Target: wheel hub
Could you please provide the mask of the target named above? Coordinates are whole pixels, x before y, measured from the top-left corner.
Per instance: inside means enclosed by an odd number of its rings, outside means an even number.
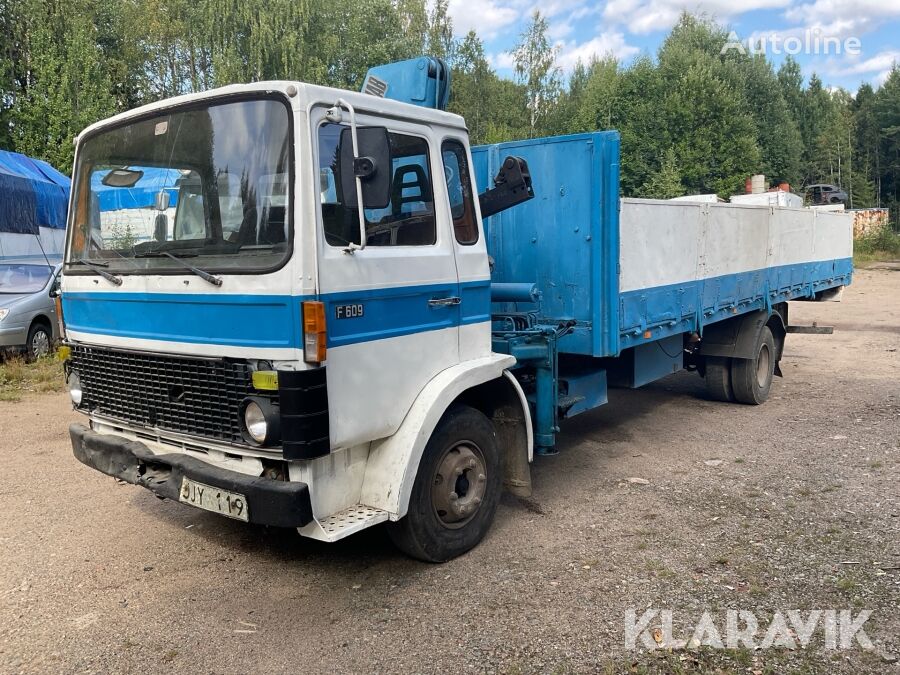
[[[445,525],[452,528],[460,527],[473,518],[482,504],[487,485],[485,463],[481,450],[473,443],[465,441],[453,446],[447,450],[439,463],[432,482],[432,505],[439,520]]]
[[[50,350],[50,346],[49,339],[46,333],[42,331],[38,331],[33,336],[31,345],[33,354],[37,357],[46,355]]]

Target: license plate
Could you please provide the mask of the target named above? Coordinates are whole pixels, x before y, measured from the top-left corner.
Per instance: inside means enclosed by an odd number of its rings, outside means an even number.
[[[179,498],[181,502],[209,511],[246,522],[248,522],[249,512],[246,496],[214,487],[191,480],[185,477],[182,482]]]

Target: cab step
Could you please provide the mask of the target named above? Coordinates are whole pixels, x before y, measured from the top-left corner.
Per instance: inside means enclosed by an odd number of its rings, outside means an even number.
[[[388,520],[389,513],[383,510],[359,504],[338,512],[320,521],[316,519],[299,529],[300,535],[326,542],[334,542],[359,531]]]

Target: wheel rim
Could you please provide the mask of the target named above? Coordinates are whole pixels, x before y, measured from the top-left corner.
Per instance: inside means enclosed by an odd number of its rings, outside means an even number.
[[[32,354],[37,357],[46,355],[50,350],[50,339],[46,332],[42,330],[37,330],[32,337],[31,346]]]
[[[763,344],[760,349],[757,360],[757,381],[760,388],[765,388],[768,382],[771,359],[768,345]]]
[[[483,502],[487,484],[487,474],[483,453],[477,445],[470,441],[460,441],[446,450],[437,466],[432,482],[432,506],[439,521],[446,527],[453,529],[462,527],[475,517]]]

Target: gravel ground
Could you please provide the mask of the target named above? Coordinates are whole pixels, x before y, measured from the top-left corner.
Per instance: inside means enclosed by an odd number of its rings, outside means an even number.
[[[377,528],[330,546],[303,539],[288,531],[251,527],[156,498],[141,488],[120,484],[77,463],[68,444],[67,425],[75,419],[64,394],[30,396],[17,403],[0,403],[0,551],[0,672],[259,672],[703,672],[900,673],[900,381],[900,272],[887,266],[858,272],[842,303],[793,303],[792,322],[836,325],[834,336],[791,335],[770,402],[758,408],[707,401],[701,378],[684,372],[638,391],[612,391],[610,404],[564,425],[559,456],[535,461],[533,499],[505,498],[487,541],[466,556],[436,567],[400,557]],[[819,629],[808,649],[662,650],[628,649],[623,638],[626,610],[671,609],[675,636],[687,638],[705,610],[723,632],[728,608],[755,612],[764,630],[775,611],[825,609],[871,610],[864,628],[875,649],[826,650]]]

